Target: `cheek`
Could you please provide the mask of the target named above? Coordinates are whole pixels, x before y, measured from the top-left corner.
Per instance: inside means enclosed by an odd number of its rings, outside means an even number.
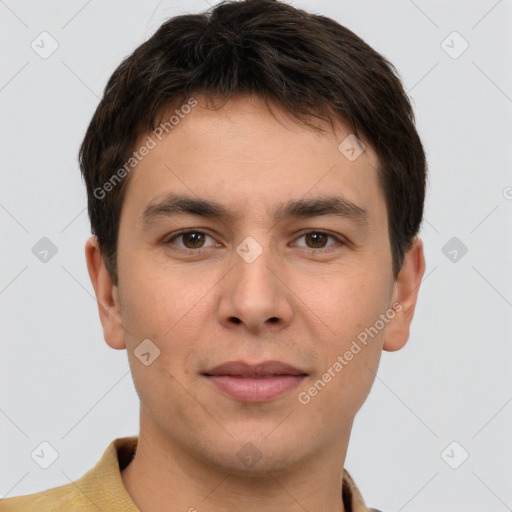
[[[201,294],[201,287],[191,284],[191,280],[179,272],[171,272],[163,270],[164,267],[157,262],[148,257],[132,258],[124,267],[123,272],[124,280],[122,284],[123,301],[124,309],[123,316],[134,339],[145,337],[161,339],[178,327],[182,320],[192,312],[192,307],[195,303],[199,306],[201,295],[204,295],[204,290]]]
[[[338,272],[329,276],[316,285],[311,281],[309,287],[302,290],[301,295],[306,298],[303,303],[312,311],[318,315],[325,327],[324,331],[328,338],[334,339],[334,345],[345,344],[366,328],[372,326],[387,309],[391,290],[387,271],[380,265],[376,263],[365,267],[353,265],[340,268]]]
[[[197,321],[204,315],[207,304],[194,294],[186,294],[187,288],[183,282],[177,282],[169,276],[151,274],[141,267],[131,269],[129,282],[123,289],[123,321],[129,333],[126,337],[129,360],[135,388],[142,403],[151,411],[160,411],[163,425],[167,417],[178,414],[177,404],[190,401],[190,397],[183,387],[188,378],[185,374],[193,373],[198,351]],[[146,366],[137,355],[141,341],[150,339],[156,348],[150,348],[158,354],[154,361]],[[161,399],[173,395],[173,400]]]
[[[313,375],[304,391],[307,396],[303,396],[305,400],[310,399],[312,408],[318,411],[322,421],[318,427],[332,433],[339,429],[340,418],[351,418],[355,415],[368,395],[373,384],[382,352],[382,343],[385,326],[381,329],[375,328],[376,323],[387,308],[387,288],[379,287],[358,280],[355,287],[349,292],[347,287],[341,285],[331,288],[329,300],[325,300],[325,306],[328,311],[327,322],[332,332],[321,338],[315,348],[321,362],[317,374]]]
[[[381,320],[381,315],[388,311],[389,285],[384,270],[377,266],[365,272],[354,268],[347,271],[336,279],[332,279],[328,288],[324,289],[324,294],[316,293],[310,295],[310,308],[321,313],[321,317],[329,328],[316,347],[321,361],[319,374],[315,376],[316,387],[320,391],[317,406],[338,408],[338,413],[342,414],[344,409],[357,411],[371,389],[381,356],[383,335],[387,324]]]
[[[123,322],[129,332],[126,337],[131,359],[133,359],[133,369],[140,374],[140,366],[133,353],[142,340],[149,338],[158,348],[160,352],[154,366],[164,373],[164,368],[177,376],[193,372],[199,356],[205,348],[200,346],[206,338],[198,333],[209,333],[213,319],[212,312],[215,305],[214,294],[205,292],[214,285],[197,276],[197,283],[192,276],[176,272],[163,272],[158,265],[148,265],[144,266],[135,265],[127,270],[129,277],[122,289]],[[153,373],[148,378],[158,377]]]

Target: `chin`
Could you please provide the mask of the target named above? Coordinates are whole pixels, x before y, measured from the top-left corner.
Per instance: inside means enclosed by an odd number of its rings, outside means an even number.
[[[271,431],[277,426],[275,424],[270,428],[266,428],[265,432],[256,434],[254,431],[244,434],[238,431],[236,435],[225,442],[212,442],[211,446],[216,446],[215,453],[210,452],[210,457],[214,459],[214,463],[226,471],[232,472],[236,474],[255,477],[260,476],[268,476],[268,473],[279,472],[288,469],[307,455],[298,451],[297,446],[306,449],[303,443],[296,442],[294,436],[283,430],[279,436]]]

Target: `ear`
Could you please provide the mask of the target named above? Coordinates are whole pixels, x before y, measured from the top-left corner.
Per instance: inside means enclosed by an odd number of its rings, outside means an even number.
[[[85,254],[89,275],[94,288],[99,311],[100,320],[103,328],[104,338],[107,343],[111,348],[118,349],[122,349],[126,348],[124,329],[121,322],[121,309],[118,291],[118,287],[114,285],[111,277],[105,265],[96,236],[92,236],[87,241],[85,247]]]
[[[395,351],[400,349],[405,345],[409,338],[410,328],[416,306],[419,289],[425,270],[425,261],[422,240],[417,237],[413,240],[412,246],[404,256],[403,264],[396,279],[392,296],[392,305],[397,305],[393,308],[396,313],[394,318],[388,324],[385,331],[383,345],[383,349],[387,351]]]

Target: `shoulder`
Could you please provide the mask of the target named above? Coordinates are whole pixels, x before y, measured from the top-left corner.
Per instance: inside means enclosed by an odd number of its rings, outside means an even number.
[[[123,438],[118,438],[111,442],[96,465],[77,480],[61,486],[22,496],[0,499],[0,512],[93,512],[113,510],[122,510],[126,512],[137,512],[137,508],[124,488],[120,470],[128,464],[135,452],[138,439],[137,435]]]
[[[74,484],[70,483],[62,486],[28,495],[6,498],[0,500],[0,512],[39,512],[43,511],[54,512],[62,512],[66,511],[77,512],[85,512],[90,510],[92,505],[83,494],[78,491]]]

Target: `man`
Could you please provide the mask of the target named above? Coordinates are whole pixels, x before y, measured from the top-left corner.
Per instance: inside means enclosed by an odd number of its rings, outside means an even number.
[[[250,0],[220,4],[207,13],[171,18],[118,67],[110,79],[80,149],[81,170],[86,183],[93,236],[86,242],[86,261],[98,303],[105,340],[111,348],[126,349],[140,405],[140,435],[114,440],[96,466],[75,483],[34,494],[0,501],[0,510],[133,511],[315,511],[360,512],[369,510],[344,465],[353,419],[371,390],[382,350],[395,351],[406,344],[425,265],[421,240],[417,236],[423,213],[426,163],[411,107],[393,66],[350,31],[328,18],[313,15],[274,0]]]

